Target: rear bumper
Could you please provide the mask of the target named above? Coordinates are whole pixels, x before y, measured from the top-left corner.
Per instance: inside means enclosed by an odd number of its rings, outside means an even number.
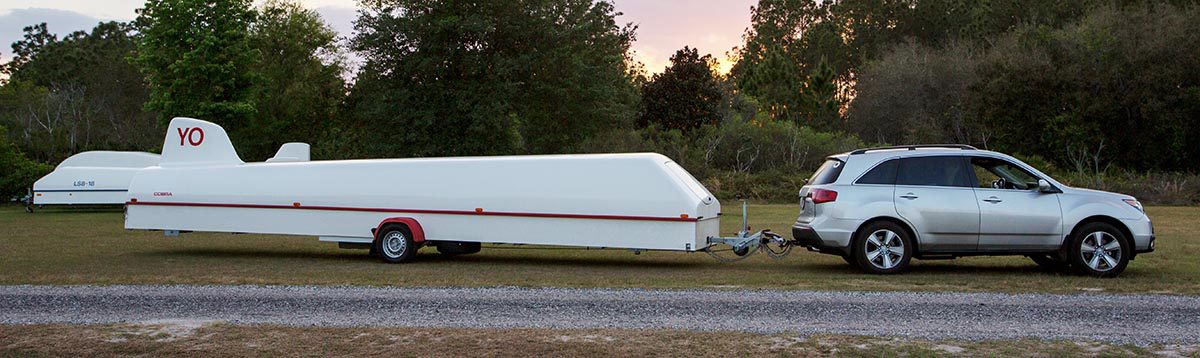
[[[832,246],[826,245],[817,231],[810,226],[797,223],[792,228],[792,236],[797,245],[805,247],[810,250],[828,254],[841,255],[846,256],[847,252],[845,247]]]

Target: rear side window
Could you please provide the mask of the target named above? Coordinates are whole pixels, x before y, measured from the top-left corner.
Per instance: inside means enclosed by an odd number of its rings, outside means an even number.
[[[960,187],[974,187],[973,180],[970,171],[971,169],[963,156],[932,156],[928,157],[902,158],[896,180],[896,185],[931,186]]]
[[[845,164],[839,160],[833,159],[829,159],[823,164],[809,180],[808,184],[820,185],[823,184],[829,184],[835,182],[840,175]]]
[[[883,184],[888,185],[895,184],[898,165],[900,160],[898,159],[892,159],[878,165],[862,176],[856,183],[859,184]]]

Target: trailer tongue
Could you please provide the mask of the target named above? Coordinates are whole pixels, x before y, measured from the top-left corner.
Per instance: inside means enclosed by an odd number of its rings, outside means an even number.
[[[306,144],[286,144],[275,159],[256,163],[243,163],[220,125],[189,118],[176,118],[170,123],[159,165],[137,171],[129,186],[125,228],[174,233],[196,231],[317,236],[322,241],[338,242],[340,247],[369,249],[387,262],[408,262],[420,247],[429,245],[448,255],[478,252],[482,243],[499,243],[654,250],[705,251],[720,258],[713,246],[727,245],[741,259],[762,248],[774,257],[788,253],[789,242],[768,230],[750,233],[744,222],[736,237],[719,236],[720,203],[694,177],[667,157],[655,153],[309,161]]]

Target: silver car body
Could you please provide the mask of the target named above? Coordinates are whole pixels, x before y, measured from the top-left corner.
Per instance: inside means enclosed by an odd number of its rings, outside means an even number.
[[[828,160],[840,162],[841,172],[833,182],[806,184],[799,193],[802,199],[800,216],[793,227],[793,234],[805,247],[827,253],[845,255],[856,232],[871,220],[889,220],[901,223],[916,237],[916,257],[953,256],[1052,252],[1061,248],[1072,232],[1083,223],[1102,220],[1122,229],[1133,242],[1135,253],[1152,251],[1154,234],[1150,220],[1143,210],[1125,201],[1136,199],[1127,195],[1070,187],[1011,156],[987,150],[939,148],[913,148],[844,153],[832,156]],[[878,165],[892,159],[922,157],[926,156],[960,156],[998,159],[1019,167],[1048,182],[1056,190],[1047,193],[1037,189],[1025,190],[938,186],[924,186],[857,183],[862,176]],[[836,191],[836,200],[817,204],[810,194],[817,189]]]

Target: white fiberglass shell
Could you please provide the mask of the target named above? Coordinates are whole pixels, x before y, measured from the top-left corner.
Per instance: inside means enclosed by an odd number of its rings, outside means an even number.
[[[127,198],[126,191],[135,172],[143,168],[158,165],[160,158],[157,154],[142,152],[98,151],[90,151],[76,154],[64,160],[50,173],[36,181],[32,187],[34,205],[83,204],[124,204]]]
[[[718,236],[719,202],[687,172],[664,156],[652,153],[579,155],[518,156],[241,163],[219,126],[195,119],[176,118],[170,126],[162,165],[140,171],[131,183],[126,228],[133,229],[268,233],[333,237],[336,241],[359,242],[370,241],[373,229],[386,218],[413,218],[421,225],[426,240],[482,242],[682,250],[702,249],[708,236]],[[176,131],[183,133],[192,128],[202,128],[208,138],[198,145],[172,138]],[[172,155],[187,150],[187,155]]]

